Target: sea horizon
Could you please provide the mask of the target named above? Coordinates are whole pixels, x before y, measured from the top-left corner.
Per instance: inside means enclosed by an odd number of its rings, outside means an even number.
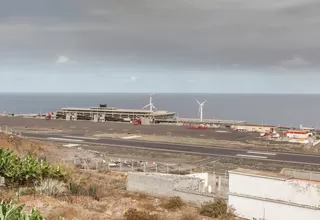
[[[196,100],[201,102],[206,100],[203,110],[203,119],[232,120],[246,121],[248,123],[259,124],[263,123],[279,126],[299,127],[300,125],[317,128],[320,128],[320,117],[318,116],[320,111],[320,104],[316,101],[320,99],[320,94],[247,94],[233,94],[229,93],[225,94],[209,93],[154,93],[153,98],[153,104],[159,110],[166,110],[172,112],[176,112],[177,117],[186,118],[199,118],[199,106]],[[106,104],[111,107],[130,109],[140,109],[149,103],[150,93],[79,93],[0,93],[0,113],[7,112],[5,113],[24,114],[53,112],[58,109],[68,107],[94,107],[100,104]]]

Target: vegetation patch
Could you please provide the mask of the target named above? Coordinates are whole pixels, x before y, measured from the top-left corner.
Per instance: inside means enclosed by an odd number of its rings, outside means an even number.
[[[40,212],[32,208],[29,214],[24,213],[23,211],[24,205],[18,205],[14,203],[11,200],[11,202],[7,204],[6,202],[2,201],[0,204],[0,220],[46,220],[48,219],[42,216],[41,216]],[[60,217],[57,219],[61,219]]]
[[[25,186],[36,183],[46,178],[58,179],[60,180],[64,179],[65,174],[63,172],[60,166],[54,167],[51,166],[44,161],[43,160],[39,161],[36,157],[30,156],[29,155],[22,158],[13,153],[13,151],[8,149],[4,150],[0,147],[0,176],[4,177],[6,181],[6,185]]]
[[[169,210],[174,211],[178,209],[182,210],[181,209],[182,207],[186,205],[183,201],[179,196],[174,196],[176,197],[170,197],[168,201],[166,203],[165,201],[164,208],[165,208]]]
[[[139,211],[136,209],[130,208],[125,212],[124,216],[126,220],[160,220],[160,219],[159,215],[155,214],[150,214],[147,212],[143,211]]]
[[[230,218],[234,216],[232,212],[228,212],[228,206],[225,200],[223,199],[218,199],[213,202],[209,202],[205,203],[201,206],[200,213],[201,215],[214,218]]]

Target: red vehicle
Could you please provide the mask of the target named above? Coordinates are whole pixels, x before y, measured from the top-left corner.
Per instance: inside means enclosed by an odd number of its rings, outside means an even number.
[[[141,125],[142,123],[141,119],[140,118],[138,119],[132,120],[132,124],[135,125]]]
[[[51,120],[52,118],[51,112],[50,114],[49,112],[46,116],[46,120]]]
[[[187,128],[190,129],[207,129],[208,127],[209,126],[201,125],[188,125]]]

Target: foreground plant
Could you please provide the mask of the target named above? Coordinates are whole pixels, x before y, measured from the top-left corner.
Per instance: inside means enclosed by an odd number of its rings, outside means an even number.
[[[28,214],[23,213],[23,211],[24,205],[18,205],[12,202],[12,201],[8,204],[6,204],[3,200],[0,204],[0,220],[46,220],[48,219],[42,216],[41,216],[40,212],[34,209],[31,209],[30,213]]]
[[[4,150],[0,147],[0,176],[3,176],[7,181],[7,183],[15,184],[19,186],[33,184],[45,178],[59,179],[63,179],[65,175],[62,170],[60,166],[55,168],[51,166],[44,161],[39,162],[36,157],[28,156],[21,158],[14,154],[12,150]]]

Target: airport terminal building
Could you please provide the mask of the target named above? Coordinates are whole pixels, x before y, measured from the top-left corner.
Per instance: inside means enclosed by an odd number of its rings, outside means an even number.
[[[103,121],[101,122],[108,121],[129,121],[134,120],[138,118],[163,119],[173,119],[175,116],[175,112],[161,111],[153,111],[141,109],[119,109],[115,107],[108,107],[105,105],[100,105],[99,107],[83,108],[64,108],[57,110],[54,114],[54,119],[77,120],[86,120]]]

